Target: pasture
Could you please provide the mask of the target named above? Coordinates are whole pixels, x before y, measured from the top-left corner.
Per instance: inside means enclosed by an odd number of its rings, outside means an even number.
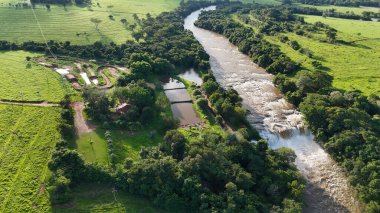
[[[57,141],[59,141],[61,137],[60,133],[58,129],[61,119],[60,114],[61,108],[5,105],[0,105],[0,197],[0,212],[48,212],[50,209],[50,204],[49,197],[45,188],[46,175],[48,174],[47,164]]]
[[[43,5],[37,5],[35,9],[35,17],[31,8],[14,7],[15,3],[24,1],[4,0],[0,0],[0,36],[0,40],[5,40],[18,43],[31,40],[43,43],[44,39],[39,28],[40,27],[47,40],[62,41],[71,41],[72,44],[91,44],[98,40],[105,43],[114,42],[118,44],[123,43],[127,40],[133,39],[131,36],[132,31],[128,26],[137,22],[133,17],[134,14],[143,19],[148,12],[154,17],[162,12],[175,9],[179,4],[180,0],[124,0],[97,0],[92,1],[92,5],[85,7],[81,7],[70,5],[65,7],[53,4],[49,10]],[[91,19],[97,19],[101,21],[97,28]],[[121,19],[127,19],[127,24],[122,24]]]
[[[326,35],[322,33],[312,33],[310,37],[297,35],[296,33],[282,33],[277,36],[264,36],[269,42],[278,46],[281,50],[284,53],[294,61],[300,63],[301,69],[308,70],[315,70],[311,62],[316,61],[321,62],[324,69],[334,78],[332,85],[338,89],[349,90],[360,90],[366,95],[375,94],[380,96],[380,78],[379,74],[380,64],[379,65],[380,57],[380,35],[380,22],[359,21],[346,19],[330,18],[325,18],[317,16],[302,15],[307,23],[314,23],[318,21],[325,23],[338,30],[337,36],[337,40],[341,40],[347,42],[355,42],[350,44],[337,43],[333,44],[324,42],[320,42],[320,39],[326,39]],[[309,58],[305,55],[294,49],[287,43],[282,43],[279,39],[281,35],[288,36],[290,41],[296,41],[300,44],[302,48],[307,48],[314,54],[313,58]],[[240,22],[236,15],[232,15],[233,19],[238,22]],[[242,23],[247,27],[251,27],[256,30],[253,26]],[[251,20],[254,17],[250,16]]]
[[[358,15],[362,15],[362,13],[366,11],[371,12],[376,12],[374,13],[380,12],[380,9],[374,8],[370,8],[352,7],[339,6],[327,5],[320,6],[314,5],[300,4],[296,4],[299,6],[304,7],[311,7],[316,8],[323,11],[331,9],[333,9],[337,12],[346,13],[353,13]]]
[[[30,61],[29,63],[26,59],[27,56],[32,57],[40,56],[40,54],[22,51],[9,51],[5,52],[0,52],[0,100],[34,101],[39,101],[60,102],[69,89],[68,83],[57,73],[55,71],[36,64],[37,63]]]
[[[318,16],[303,15],[304,18],[305,16],[305,21],[309,23],[314,23],[318,21],[319,21],[328,25],[336,29],[340,32],[347,34],[347,36],[341,35],[342,37],[346,37],[347,41],[351,41],[350,39],[376,38],[380,39],[380,22],[367,21],[355,20],[346,19],[334,18],[329,17],[325,18]],[[357,38],[354,36],[358,36]],[[339,33],[338,36],[340,35]]]

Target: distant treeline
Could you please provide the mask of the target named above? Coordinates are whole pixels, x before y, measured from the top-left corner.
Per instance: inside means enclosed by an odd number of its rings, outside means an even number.
[[[75,3],[75,4],[80,5],[87,4],[91,3],[91,0],[60,0],[31,0],[31,3],[34,4],[56,4],[67,5]]]
[[[332,77],[325,72],[321,70],[322,66],[317,60],[313,64],[316,70],[306,70],[300,71],[298,66],[288,58],[275,46],[266,41],[262,35],[278,35],[282,32],[293,32],[302,36],[308,36],[313,32],[325,32],[329,42],[335,43],[336,31],[326,25],[319,22],[313,25],[305,23],[302,19],[293,14],[314,9],[296,9],[280,7],[253,5],[255,6],[248,6],[236,4],[231,6],[223,6],[214,11],[204,12],[200,16],[197,26],[225,35],[233,43],[238,46],[240,51],[250,56],[252,60],[276,75],[274,82],[290,102],[299,106],[310,128],[318,140],[331,155],[338,162],[345,168],[349,176],[349,180],[359,193],[359,197],[367,206],[367,212],[380,212],[380,118],[380,110],[379,106],[380,98],[374,95],[367,97],[356,91],[347,92],[338,90],[332,87]],[[280,41],[288,44],[294,49],[306,54],[309,58],[313,58],[313,53],[300,46],[297,41],[291,41],[285,36],[279,36]],[[236,22],[229,16],[233,13],[238,15],[239,19],[254,27],[259,31],[255,32],[251,28]],[[253,22],[244,14],[252,15],[257,21]]]
[[[361,6],[374,7],[380,7],[380,1],[378,0],[297,0],[298,2],[306,4],[317,5],[329,5],[348,6],[352,6],[357,7]]]
[[[371,18],[379,18],[380,16],[380,12],[376,13],[374,12],[364,11],[361,16],[352,12],[351,13],[345,12],[338,12],[334,9],[330,9],[323,11],[316,8],[310,7],[290,7],[292,13],[295,14],[315,15],[318,16],[331,17],[347,19],[362,20],[367,21],[371,21]]]

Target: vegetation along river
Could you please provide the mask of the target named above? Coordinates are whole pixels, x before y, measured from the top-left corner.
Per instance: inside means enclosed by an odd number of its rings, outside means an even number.
[[[273,76],[252,62],[249,57],[239,52],[237,47],[231,44],[224,36],[202,29],[195,27],[194,24],[202,10],[198,10],[189,15],[185,20],[184,27],[192,32],[197,40],[199,41],[210,56],[210,64],[214,75],[219,83],[224,87],[231,87],[235,89],[243,99],[244,107],[249,110],[248,121],[259,131],[261,136],[267,139],[271,148],[287,147],[293,149],[297,156],[295,164],[305,177],[307,182],[304,199],[305,203],[304,212],[360,212],[359,205],[345,175],[342,170],[314,140],[312,133],[303,127],[302,115],[288,103],[285,100],[272,83]],[[216,8],[212,6],[203,10],[212,10]]]

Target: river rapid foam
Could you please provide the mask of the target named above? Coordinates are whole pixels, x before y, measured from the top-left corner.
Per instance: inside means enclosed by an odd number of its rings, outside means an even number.
[[[263,138],[267,139],[271,148],[287,147],[293,149],[297,156],[295,164],[307,181],[304,198],[305,202],[303,212],[360,212],[360,203],[356,200],[354,191],[350,187],[344,172],[319,145],[315,142],[312,134],[304,125],[302,114],[286,101],[276,87],[272,84],[273,76],[252,62],[248,56],[243,54],[223,36],[194,26],[194,24],[202,10],[215,10],[215,6],[211,6],[194,12],[185,19],[184,27],[192,32],[197,40],[199,41],[210,56],[210,63],[213,74],[220,85],[225,88],[230,87],[234,88],[243,99],[243,105],[249,112],[247,118],[251,125],[255,127]]]

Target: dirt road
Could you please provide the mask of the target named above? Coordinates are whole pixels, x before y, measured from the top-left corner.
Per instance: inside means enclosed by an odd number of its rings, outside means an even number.
[[[83,102],[74,102],[76,103],[72,103],[71,106],[74,110],[75,111],[74,120],[75,130],[76,128],[76,134],[79,135],[86,133],[88,133],[94,131],[96,128],[96,126],[87,121],[86,120],[83,115],[83,111],[85,107]]]

